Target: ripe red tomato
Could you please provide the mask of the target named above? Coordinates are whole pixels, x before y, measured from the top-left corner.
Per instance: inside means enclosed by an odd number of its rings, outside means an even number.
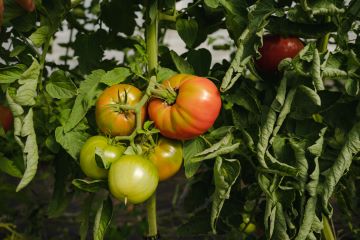
[[[35,2],[32,0],[16,0],[16,1],[22,8],[28,12],[31,12],[35,10]]]
[[[123,110],[119,108],[119,105],[128,105],[133,106],[141,100],[142,96],[142,92],[134,86],[126,84],[118,84],[110,87],[104,90],[97,101],[96,106],[96,121],[99,128],[104,134],[109,134],[113,136],[123,136],[130,135],[136,127],[136,119],[135,112],[130,110]],[[142,107],[141,121],[144,122],[146,113],[146,108]]]
[[[257,68],[260,72],[269,74],[276,73],[278,65],[283,59],[288,58],[292,58],[296,56],[304,46],[302,42],[298,38],[294,37],[284,37],[273,35],[265,35],[263,39],[263,46],[259,50],[261,57],[257,59],[255,63]]]
[[[185,74],[178,74],[163,82],[163,85],[173,88],[177,92],[177,96],[175,102],[171,104],[161,99],[155,98],[150,101],[148,108],[149,117],[160,131],[162,135],[172,139],[185,140],[194,138],[206,132],[211,127],[218,116],[221,108],[221,98],[218,90],[214,83],[206,78]]]
[[[13,117],[12,113],[9,108],[4,106],[0,105],[0,124],[1,126],[4,130],[6,133],[12,127],[13,121]]]
[[[174,175],[178,172],[181,167],[183,158],[183,152],[182,143],[179,141],[169,139],[161,137],[158,141],[156,146],[152,149],[150,151],[148,158],[154,163],[157,168],[160,181],[166,180]]]
[[[85,175],[94,179],[102,179],[106,178],[108,174],[108,170],[98,167],[95,159],[95,155],[96,149],[98,149],[103,152],[102,156],[103,160],[109,164],[120,158],[122,154],[125,150],[125,147],[121,146],[108,145],[108,139],[103,136],[93,136],[88,139],[82,147],[80,154],[80,166]]]
[[[113,163],[110,167],[108,178],[109,187],[110,191],[115,198],[129,202],[134,204],[141,203],[147,200],[155,191],[157,187],[159,178],[155,165],[149,160],[139,155],[123,155],[122,157]]]

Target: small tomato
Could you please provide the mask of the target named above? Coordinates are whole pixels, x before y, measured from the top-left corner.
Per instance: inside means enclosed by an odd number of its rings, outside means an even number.
[[[179,141],[169,139],[161,137],[158,141],[156,146],[151,150],[148,157],[154,164],[157,168],[159,176],[159,180],[162,181],[167,179],[171,177],[177,173],[181,167],[183,158],[183,154],[182,143]]]
[[[101,136],[93,136],[88,139],[82,147],[80,154],[80,166],[85,175],[94,179],[105,179],[108,174],[108,170],[98,167],[95,159],[95,155],[96,149],[100,150],[102,153],[102,157],[103,161],[109,164],[120,158],[122,154],[125,150],[125,147],[121,146],[117,146],[109,145],[107,137]]]

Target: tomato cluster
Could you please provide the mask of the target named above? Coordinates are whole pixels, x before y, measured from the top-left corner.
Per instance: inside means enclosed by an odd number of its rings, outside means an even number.
[[[112,140],[104,136],[93,136],[86,141],[81,150],[80,157],[80,166],[86,176],[95,179],[108,179],[109,189],[114,197],[125,202],[140,203],[148,199],[155,191],[159,181],[164,181],[175,175],[182,166],[183,156],[183,148],[181,140],[194,138],[206,132],[213,124],[219,114],[221,106],[221,98],[216,86],[209,79],[186,74],[178,74],[160,84],[155,84],[149,104],[144,101],[142,92],[137,88],[129,84],[119,84],[111,86],[104,90],[97,100],[95,113],[97,126],[103,134],[112,138]],[[141,141],[142,153],[130,155],[124,154],[126,148],[121,140],[117,140],[116,136],[131,137],[138,133],[139,122],[143,126],[147,112],[162,136],[156,137],[157,141],[151,136],[145,141]]]

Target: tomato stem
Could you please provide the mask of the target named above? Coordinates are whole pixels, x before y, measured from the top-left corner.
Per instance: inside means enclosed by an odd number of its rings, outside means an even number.
[[[333,227],[330,223],[331,220],[327,219],[329,218],[323,214],[322,216],[323,218],[323,225],[322,234],[325,240],[335,240],[336,238],[334,234]]]
[[[147,211],[148,229],[148,236],[157,236],[158,232],[157,233],[157,228],[156,209],[156,192],[154,192],[154,193],[149,199],[147,202]]]
[[[158,8],[157,1],[148,1],[147,10],[148,16],[147,14],[146,36],[146,47],[148,59],[148,75],[150,78],[149,84],[146,91],[145,96],[150,97],[154,88],[155,90],[157,67],[158,69],[158,35],[159,13]],[[148,228],[149,226],[148,233],[149,236],[157,236],[157,224],[156,201],[156,191],[150,198],[147,203],[147,210]],[[140,124],[141,128],[141,122],[139,119],[140,113],[136,111],[137,123],[137,130]],[[153,18],[152,20],[150,16],[151,11]],[[142,103],[145,104],[146,102]]]

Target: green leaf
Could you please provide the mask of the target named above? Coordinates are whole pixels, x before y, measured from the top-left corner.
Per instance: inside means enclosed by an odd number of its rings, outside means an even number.
[[[101,7],[101,17],[105,24],[112,30],[116,32],[121,32],[129,36],[133,35],[136,25],[136,17],[135,12],[138,8],[137,4],[135,4],[126,0],[111,0],[102,2]]]
[[[212,58],[211,54],[207,49],[201,48],[202,49],[193,50],[189,51],[187,55],[187,61],[190,63],[194,70],[196,75],[201,76],[208,76],[209,74]]]
[[[101,189],[107,189],[107,182],[103,180],[92,180],[78,179],[74,179],[72,182],[73,185],[79,189],[83,191],[90,192],[94,193],[99,191]]]
[[[205,0],[204,3],[211,8],[217,8],[219,5],[219,0]]]
[[[323,206],[326,207],[328,206],[328,202],[333,193],[336,185],[344,174],[348,170],[351,165],[354,154],[355,156],[360,150],[360,122],[357,122],[352,128],[348,134],[346,141],[343,146],[340,152],[332,166],[326,172],[324,181],[322,184],[322,195],[321,193],[322,198]]]
[[[235,159],[222,159],[221,157],[217,157],[215,162],[214,169],[215,192],[214,192],[212,205],[211,218],[211,225],[213,233],[216,233],[216,222],[220,215],[221,210],[226,199],[229,199],[230,197],[231,188],[240,174],[241,169],[240,162]]]
[[[193,163],[192,160],[193,157],[204,150],[206,145],[204,140],[200,138],[195,138],[195,139],[188,141],[187,140],[184,144],[183,152],[184,150],[184,162],[185,174],[187,178],[191,178],[197,171],[201,164],[201,162]]]
[[[20,178],[22,177],[22,173],[16,166],[13,161],[12,161],[7,158],[1,153],[0,154],[0,170],[10,175],[11,176],[15,177]]]
[[[82,240],[86,240],[87,238],[89,226],[90,218],[92,207],[93,201],[95,194],[90,194],[85,200],[81,207],[82,207],[81,213],[80,216],[80,226],[79,231],[80,239]]]
[[[301,85],[297,88],[303,93],[301,94],[305,94],[315,105],[320,106],[321,106],[321,99],[320,97],[315,91],[308,87],[303,85]]]
[[[35,98],[37,95],[37,85],[41,67],[39,63],[38,63],[36,59],[34,59],[32,64],[20,77],[18,81],[21,86],[17,89],[17,91],[16,95],[14,99],[19,105],[26,106],[31,106],[35,104]]]
[[[157,77],[157,81],[160,83],[164,81],[177,74],[178,73],[168,68],[160,67],[158,68]]]
[[[71,160],[66,156],[61,155],[57,155],[54,160],[55,174],[55,180],[52,198],[48,206],[48,214],[49,218],[55,218],[60,216],[64,212],[68,205],[73,195],[67,191],[68,187],[68,177],[71,172]]]
[[[74,130],[69,132],[64,133],[64,127],[57,127],[55,131],[55,136],[56,140],[70,155],[73,159],[77,160],[80,153],[80,151],[82,147],[85,142],[90,136],[88,133],[82,131],[78,131]]]
[[[33,43],[35,46],[36,47],[41,47],[48,39],[50,32],[50,28],[47,26],[40,26],[36,31],[31,34],[29,38]]]
[[[98,87],[100,81],[102,77],[106,72],[102,70],[94,70],[91,74],[87,76],[85,80],[81,82],[79,90],[79,94],[76,99],[69,118],[65,126],[64,131],[67,132],[71,131],[85,116],[87,112],[91,107],[95,105],[97,97],[101,90]]]
[[[191,48],[195,42],[197,37],[198,29],[198,24],[196,20],[194,19],[182,19],[180,18],[176,20],[176,29],[181,38],[185,43],[188,48]]]
[[[26,66],[21,64],[18,64],[16,65],[3,68],[0,69],[0,84],[5,84],[12,83],[19,79],[20,77],[24,72],[26,68]]]
[[[257,52],[257,48],[255,48],[260,46],[261,38],[263,34],[264,28],[267,23],[267,17],[273,14],[276,10],[273,5],[273,1],[269,0],[262,1],[258,1],[253,7],[249,14],[249,23],[247,27],[240,35],[236,41],[238,48],[229,68],[228,69],[222,81],[220,89],[223,92],[229,90],[236,82],[239,78],[245,74],[246,70],[246,66]]]
[[[94,227],[93,232],[93,236],[94,240],[103,240],[105,236],[106,231],[110,224],[112,219],[113,211],[113,205],[110,197],[107,198],[107,199],[103,201],[98,210],[96,214]]]
[[[125,81],[131,74],[130,70],[128,68],[122,67],[117,67],[119,68],[114,68],[113,70],[106,72],[107,73],[103,75],[100,82],[103,83],[104,83],[109,86],[115,85]]]
[[[178,56],[176,52],[172,51],[170,53],[173,61],[177,69],[180,73],[194,74],[194,70],[192,66],[185,60],[182,57]]]
[[[52,73],[46,86],[46,90],[52,98],[63,99],[70,98],[74,97],[77,93],[77,89],[75,84],[74,84],[69,76],[67,76],[65,72],[61,70],[58,70]]]
[[[31,182],[35,175],[37,171],[38,162],[39,158],[38,151],[38,147],[33,122],[33,111],[31,107],[25,118],[24,116],[23,125],[21,131],[21,137],[26,139],[23,149],[24,162],[26,167],[23,175],[21,180],[16,189],[17,192],[21,190],[25,187]]]

